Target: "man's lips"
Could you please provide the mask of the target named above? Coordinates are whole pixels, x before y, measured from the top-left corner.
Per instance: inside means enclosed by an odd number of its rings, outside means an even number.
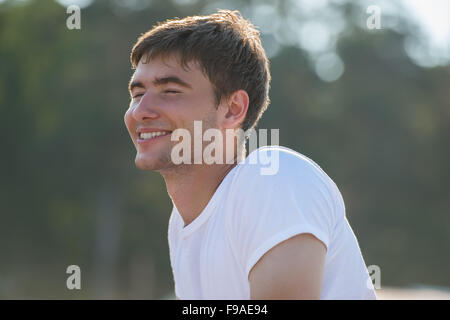
[[[141,143],[146,142],[160,138],[171,134],[173,132],[168,130],[156,128],[140,128],[136,130],[137,136],[137,143]]]
[[[143,133],[154,132],[171,132],[173,131],[159,128],[150,128],[140,127],[142,128],[137,128],[136,131],[137,134]]]

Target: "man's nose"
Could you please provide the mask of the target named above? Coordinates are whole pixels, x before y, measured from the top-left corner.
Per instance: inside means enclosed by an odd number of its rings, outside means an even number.
[[[158,109],[155,103],[155,99],[152,98],[152,96],[151,92],[146,92],[141,98],[140,100],[133,110],[132,115],[137,121],[144,121],[150,119],[155,119],[159,117]]]

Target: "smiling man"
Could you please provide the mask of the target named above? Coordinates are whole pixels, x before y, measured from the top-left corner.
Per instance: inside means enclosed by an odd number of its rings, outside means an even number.
[[[129,85],[131,101],[125,116],[126,125],[137,151],[135,162],[139,169],[157,171],[163,176],[173,207],[169,223],[168,238],[177,299],[375,299],[374,290],[355,236],[345,216],[344,202],[336,185],[317,164],[310,159],[290,149],[276,146],[258,148],[243,161],[237,161],[246,155],[245,145],[241,140],[225,135],[226,130],[253,129],[268,106],[270,77],[269,66],[257,29],[236,11],[221,10],[214,14],[167,21],[158,24],[140,37],[132,49],[131,62],[135,70]],[[220,152],[232,144],[234,161],[220,161],[210,164],[201,161],[175,162],[173,151],[178,142],[179,130],[190,133],[192,147],[183,157],[195,158],[196,142],[205,145],[204,134],[211,128],[223,134],[214,137],[221,142],[215,152]],[[256,159],[269,158],[277,154],[278,170],[272,174],[261,174],[261,160],[253,165],[249,160],[253,155]],[[196,133],[195,124],[201,120],[202,133]]]

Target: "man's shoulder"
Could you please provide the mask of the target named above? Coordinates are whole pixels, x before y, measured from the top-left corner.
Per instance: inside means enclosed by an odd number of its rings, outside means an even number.
[[[289,148],[278,146],[270,146],[260,148],[252,152],[244,162],[240,164],[233,179],[232,186],[229,190],[226,206],[230,208],[227,220],[231,234],[262,234],[267,239],[280,232],[285,235],[294,232],[307,230],[316,235],[328,245],[331,232],[336,220],[336,200],[337,193],[332,181],[315,162],[306,156]],[[272,157],[272,162],[278,162],[277,165],[273,165],[271,174],[265,174],[259,169],[270,166],[264,160]],[[252,163],[250,156],[254,157]]]
[[[290,180],[310,175],[318,177],[327,181],[328,176],[316,162],[303,154],[287,147],[281,146],[263,146],[251,152],[244,161],[239,164],[237,175],[247,179],[256,179],[260,178],[264,181],[279,180]]]
[[[259,148],[250,153],[244,162],[240,163],[233,178],[228,199],[233,199],[237,202],[259,202],[265,198],[269,198],[276,202],[280,202],[287,201],[293,197],[298,199],[303,198],[316,198],[329,203],[333,203],[341,198],[339,190],[334,182],[317,163],[308,157],[296,151],[286,147],[278,146],[269,146]]]

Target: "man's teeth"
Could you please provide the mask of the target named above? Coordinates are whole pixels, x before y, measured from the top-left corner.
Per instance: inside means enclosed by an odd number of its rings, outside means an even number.
[[[150,139],[155,137],[169,134],[171,132],[149,132],[147,133],[140,133],[140,138],[146,140],[146,139]]]

